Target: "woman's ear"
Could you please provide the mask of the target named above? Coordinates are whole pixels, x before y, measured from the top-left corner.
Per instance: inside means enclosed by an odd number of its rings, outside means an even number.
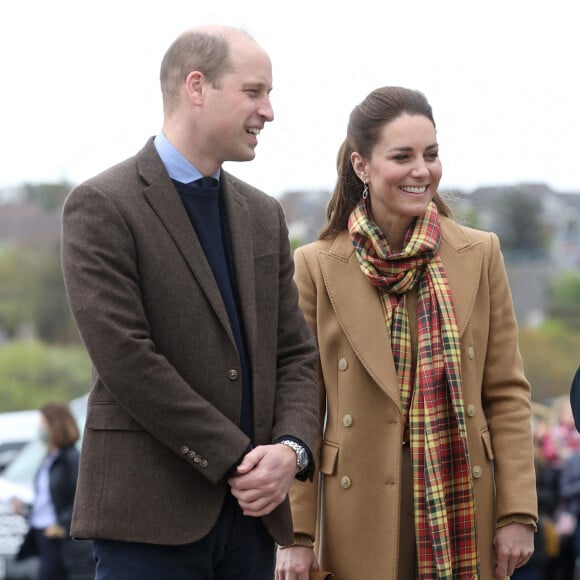
[[[363,158],[358,152],[354,151],[351,155],[351,163],[354,171],[359,178],[363,183],[368,183],[368,177],[366,169],[366,162]]]

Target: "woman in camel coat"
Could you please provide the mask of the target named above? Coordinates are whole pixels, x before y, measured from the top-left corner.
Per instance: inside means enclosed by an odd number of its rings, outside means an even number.
[[[372,92],[351,114],[347,139],[339,155],[339,180],[328,208],[329,222],[318,241],[298,249],[295,256],[297,283],[305,316],[318,339],[321,367],[321,421],[319,471],[313,482],[296,483],[291,491],[295,544],[279,547],[276,580],[307,580],[309,569],[322,568],[334,572],[337,580],[369,580],[505,578],[531,557],[537,514],[531,428],[530,387],[523,373],[510,291],[497,236],[461,226],[448,217],[449,210],[437,192],[441,171],[432,112],[422,93],[387,86]],[[438,235],[424,234],[433,244],[428,260],[420,261],[418,278],[396,300],[381,288],[377,271],[394,256],[391,264],[422,254],[409,249],[416,241],[418,224],[428,219]],[[438,349],[444,354],[446,379],[428,385],[424,378]],[[423,498],[432,498],[447,519],[439,528],[425,523],[432,515]],[[430,275],[438,304],[428,317],[420,305],[429,304],[429,292],[421,289]],[[423,388],[450,399],[434,412],[437,402],[418,403]],[[369,256],[368,231],[383,240],[384,256]],[[392,309],[402,304],[408,321],[407,333],[395,325],[403,314]],[[450,354],[431,337],[441,335],[457,347]],[[433,479],[448,491],[433,491]],[[450,462],[444,446],[456,449]],[[368,275],[372,257],[375,277]],[[427,469],[428,456],[437,458]],[[434,320],[443,320],[439,333]],[[439,263],[434,273],[427,264]],[[412,386],[404,395],[404,381]],[[423,336],[435,328],[426,343]],[[418,365],[422,372],[408,372]]]

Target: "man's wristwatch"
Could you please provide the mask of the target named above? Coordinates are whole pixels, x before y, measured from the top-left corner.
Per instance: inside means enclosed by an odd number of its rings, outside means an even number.
[[[287,446],[291,448],[295,451],[297,459],[297,465],[300,471],[302,471],[308,467],[309,462],[308,455],[305,448],[294,440],[283,439],[279,443]]]

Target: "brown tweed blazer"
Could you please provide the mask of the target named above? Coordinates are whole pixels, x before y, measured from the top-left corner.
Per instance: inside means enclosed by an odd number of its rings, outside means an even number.
[[[72,528],[76,538],[104,538],[162,544],[188,543],[203,537],[216,521],[227,487],[226,474],[250,443],[238,426],[241,396],[240,363],[225,308],[216,283],[182,202],[150,140],[137,155],[74,188],[66,202],[63,214],[62,263],[70,305],[83,340],[94,366]],[[295,435],[314,450],[318,421],[316,347],[299,307],[289,243],[282,208],[277,201],[222,170],[222,186],[232,242],[242,313],[252,371],[255,445],[267,444],[280,435]],[[263,520],[278,543],[288,543],[293,537],[288,500]]]

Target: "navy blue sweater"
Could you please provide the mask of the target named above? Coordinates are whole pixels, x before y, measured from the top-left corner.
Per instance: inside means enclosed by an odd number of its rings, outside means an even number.
[[[253,441],[253,416],[250,366],[247,354],[245,333],[241,313],[238,288],[228,225],[219,186],[214,188],[194,186],[173,180],[203,249],[221,294],[228,316],[238,351],[241,366],[242,396],[240,426],[244,433]]]

